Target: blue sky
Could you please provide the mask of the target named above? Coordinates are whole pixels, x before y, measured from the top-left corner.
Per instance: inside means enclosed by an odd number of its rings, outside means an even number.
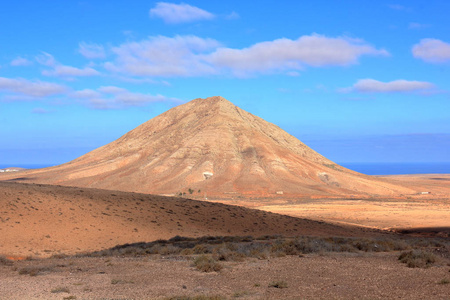
[[[128,131],[170,108],[193,99],[220,95],[246,110],[276,124],[322,154],[337,162],[450,162],[450,22],[447,13],[450,9],[450,1],[267,1],[198,1],[172,2],[135,1],[6,1],[0,11],[0,162],[6,165],[21,164],[57,164],[66,162],[116,139]]]

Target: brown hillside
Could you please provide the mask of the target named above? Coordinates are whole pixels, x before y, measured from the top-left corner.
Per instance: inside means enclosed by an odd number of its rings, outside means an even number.
[[[171,238],[177,235],[190,237],[226,235],[248,235],[257,236],[278,234],[289,236],[306,235],[325,236],[364,236],[378,233],[353,227],[344,227],[257,210],[208,202],[169,197],[94,189],[4,182],[0,182],[0,255],[15,256],[47,256],[57,253],[72,253],[104,249],[120,244]]]
[[[152,119],[126,134],[117,140],[63,165],[39,170],[26,171],[13,174],[0,173],[0,181],[15,178],[23,181],[118,190],[157,194],[176,194],[190,190],[207,192],[209,196],[221,198],[282,196],[297,197],[314,195],[323,196],[346,195],[395,195],[416,193],[414,189],[394,184],[387,180],[363,175],[341,167],[317,153],[295,138],[276,126],[237,107],[222,97],[212,97],[204,99],[196,99],[172,109]],[[206,179],[208,173],[214,174],[210,179]]]

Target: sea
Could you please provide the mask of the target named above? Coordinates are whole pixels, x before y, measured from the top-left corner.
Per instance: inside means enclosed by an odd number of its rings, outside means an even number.
[[[349,169],[368,175],[390,175],[413,174],[450,174],[450,162],[443,162],[439,163],[435,162],[429,163],[381,163],[379,162],[375,163],[345,162],[338,164]],[[48,167],[58,165],[56,164],[0,164],[0,169],[11,167],[19,167],[29,169],[35,169]]]
[[[414,174],[450,174],[450,162],[445,162],[437,163],[439,162],[425,163],[382,163],[378,162],[376,163],[337,163],[342,166],[355,171],[358,172],[369,175],[391,175]]]

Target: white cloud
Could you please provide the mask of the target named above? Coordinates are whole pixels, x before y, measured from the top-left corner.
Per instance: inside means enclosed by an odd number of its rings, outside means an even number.
[[[126,43],[112,49],[117,56],[115,61],[106,63],[105,68],[111,71],[133,75],[142,76],[194,76],[217,73],[214,67],[205,61],[204,56],[218,47],[220,43],[212,39],[205,39],[194,36],[176,36],[172,38],[161,36],[156,36],[140,42],[136,42]]]
[[[240,15],[234,11],[231,12],[231,13],[225,16],[226,19],[231,20],[239,19],[240,17]]]
[[[127,90],[126,89],[114,86],[103,86],[98,89],[101,92],[108,94],[118,94],[127,92]]]
[[[71,98],[80,100],[92,107],[98,109],[118,109],[133,106],[142,106],[149,103],[160,102],[179,102],[179,100],[175,98],[170,98],[159,94],[155,95],[131,92],[123,88],[112,86],[102,86],[96,90],[88,89],[73,92],[70,96]]]
[[[67,77],[93,76],[99,75],[100,73],[94,69],[89,67],[86,67],[82,69],[70,66],[61,65],[57,65],[51,70],[45,70],[41,73],[46,76]]]
[[[401,92],[409,92],[429,90],[435,88],[433,84],[429,82],[418,81],[398,80],[387,82],[383,82],[372,79],[360,79],[350,88],[345,88],[340,90],[340,92],[349,92],[354,91],[361,92],[378,93]]]
[[[201,20],[209,20],[215,17],[212,13],[209,12],[194,6],[189,5],[184,3],[178,4],[163,2],[158,2],[155,7],[150,10],[150,17],[157,17],[163,19],[167,23],[175,24],[180,23],[184,23],[196,21]]]
[[[285,38],[255,44],[248,48],[241,49],[221,48],[211,55],[209,59],[214,65],[229,68],[234,74],[239,75],[251,72],[265,72],[277,70],[299,70],[306,66],[320,67],[327,66],[343,66],[357,63],[360,56],[365,55],[389,55],[386,50],[379,50],[360,40],[345,38],[331,38],[320,35],[314,34],[309,36],[302,36],[296,40],[292,40]]]
[[[90,89],[86,89],[82,90],[76,91],[70,94],[70,97],[78,99],[84,99],[97,98],[102,97],[102,94],[100,92]]]
[[[296,40],[282,39],[258,43],[243,49],[236,49],[221,47],[218,41],[211,39],[205,39],[195,36],[176,36],[172,38],[161,36],[152,37],[139,42],[126,43],[112,49],[116,56],[115,61],[105,63],[105,68],[111,71],[137,76],[199,76],[230,73],[237,76],[245,76],[255,73],[266,73],[278,71],[294,72],[302,69],[306,66],[318,67],[329,66],[344,66],[357,63],[359,58],[364,55],[377,55],[386,56],[390,54],[384,49],[377,49],[361,40],[342,37],[334,38],[314,34],[309,36],[302,36]]]
[[[52,55],[48,53],[44,52],[41,53],[43,54],[36,56],[36,61],[40,64],[50,67],[52,67],[56,65],[56,61]]]
[[[104,48],[102,45],[94,44],[90,44],[83,42],[82,41],[79,45],[79,49],[78,50],[80,54],[89,59],[104,59],[106,56]]]
[[[93,76],[100,75],[100,72],[90,67],[79,68],[71,66],[63,65],[56,61],[54,57],[49,54],[44,52],[43,54],[36,57],[36,59],[40,64],[49,67],[53,69],[42,71],[42,75],[47,76],[63,77],[64,78],[78,77]]]
[[[32,64],[32,62],[25,58],[21,57],[18,57],[11,61],[10,65],[13,66],[27,66]]]
[[[427,62],[438,63],[450,61],[450,44],[442,41],[438,39],[433,39],[427,38],[429,39],[423,39],[417,44],[413,46],[412,51],[414,57],[419,58]]]
[[[64,93],[67,89],[66,87],[58,84],[46,82],[38,81],[31,81],[21,78],[17,79],[13,79],[2,77],[0,77],[0,90],[21,94],[34,97],[44,97]]]

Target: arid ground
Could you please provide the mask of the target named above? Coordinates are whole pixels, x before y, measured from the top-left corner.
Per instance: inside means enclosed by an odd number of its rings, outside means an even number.
[[[136,258],[120,257],[51,259],[36,261],[18,261],[10,266],[0,266],[0,293],[2,299],[448,299],[450,290],[450,267],[443,265],[434,266],[429,268],[409,268],[397,261],[397,253],[356,254],[352,253],[332,253],[324,255],[311,254],[302,256],[290,256],[266,259],[249,259],[243,262],[225,262],[219,272],[202,272],[193,267],[191,258],[173,256]],[[21,271],[31,266],[43,269],[42,273],[32,276]],[[274,283],[281,283],[280,287],[273,287]]]
[[[427,174],[425,175],[408,175],[386,176],[407,186],[419,186],[427,193],[391,198],[376,197],[372,198],[343,198],[339,197],[319,198],[299,198],[295,199],[283,198],[275,199],[215,200],[219,202],[255,208],[287,215],[339,224],[357,225],[372,228],[391,230],[414,229],[425,233],[433,231],[433,235],[450,236],[450,174]]]
[[[179,198],[94,189],[5,182],[0,182],[0,233],[2,238],[0,246],[0,299],[277,299],[448,299],[450,292],[449,242],[445,229],[433,235],[439,239],[429,237],[415,238],[411,235],[379,230],[371,228],[448,226],[449,199],[433,199],[431,195],[418,195],[410,199],[304,199],[290,204],[287,199],[276,200],[252,199],[243,204],[260,210],[225,204]],[[204,272],[194,267],[194,262],[199,256],[195,247],[181,255],[168,246],[159,249],[154,255],[152,251],[129,255],[127,251],[112,253],[105,249],[121,244],[153,241],[157,239],[168,239],[178,235],[195,237],[208,236],[252,236],[277,235],[281,238],[297,239],[307,236],[328,238],[337,236],[354,239],[344,242],[332,238],[343,250],[338,250],[324,242],[312,240],[308,246],[317,249],[310,253],[308,248],[294,249],[286,242],[278,251],[277,240],[268,242],[271,248],[262,255],[250,251],[243,259],[217,259],[217,251],[203,252],[221,264],[221,270]],[[431,251],[437,260],[423,268],[410,268],[398,261],[399,254],[412,248],[403,242],[403,238],[415,240],[413,249]],[[316,219],[312,220],[281,215],[267,210]],[[100,255],[81,254],[102,249],[106,252]],[[385,249],[383,239],[392,240],[392,245]],[[218,246],[235,249],[225,241]],[[228,204],[242,204],[227,199]],[[347,223],[365,225],[369,227],[353,226]],[[441,184],[445,180],[435,180]]]

